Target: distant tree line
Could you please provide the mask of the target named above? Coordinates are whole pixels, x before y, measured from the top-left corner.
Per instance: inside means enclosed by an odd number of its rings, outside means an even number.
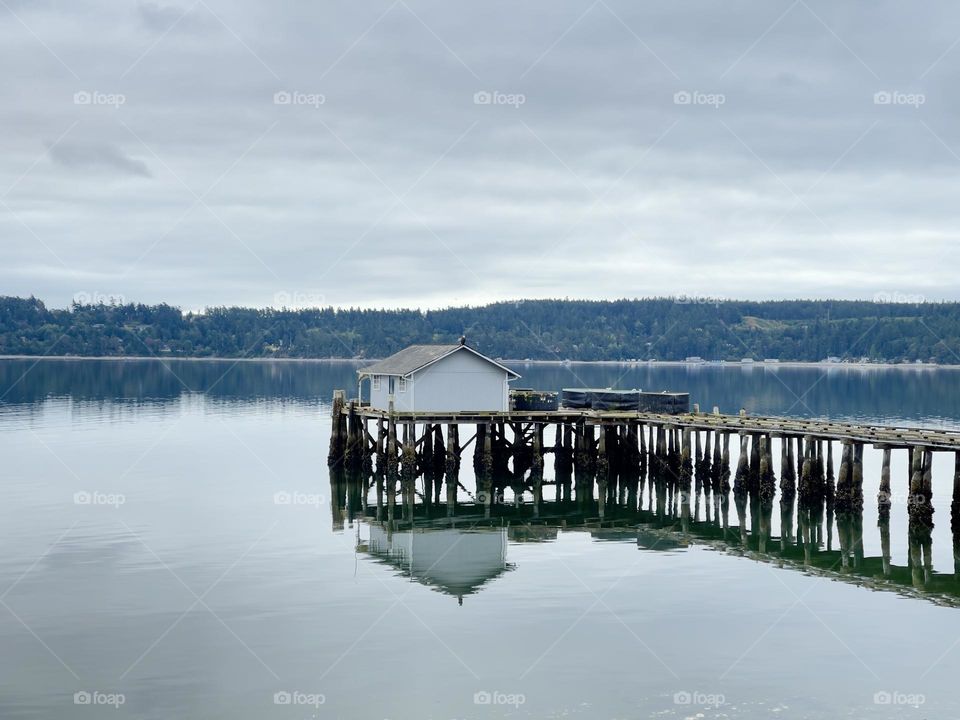
[[[200,313],[186,313],[168,304],[73,304],[69,309],[52,309],[36,298],[0,297],[0,354],[102,356],[354,358],[384,357],[412,343],[452,343],[465,334],[470,345],[492,356],[513,359],[631,360],[682,360],[693,355],[708,360],[738,360],[742,358],[814,361],[830,357],[900,362],[919,360],[960,364],[960,304],[798,300],[762,302],[738,301],[697,302],[668,298],[611,301],[531,300],[437,310],[288,309],[210,308]]]

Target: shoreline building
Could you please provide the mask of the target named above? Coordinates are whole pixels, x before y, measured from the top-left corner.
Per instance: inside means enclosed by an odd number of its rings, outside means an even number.
[[[518,378],[519,374],[468,346],[462,337],[460,343],[443,345],[412,345],[389,357],[358,371],[358,397],[362,397],[363,384],[366,379],[369,385],[369,407],[388,411],[391,399],[397,412],[443,412],[476,411],[504,412],[509,410],[509,382]]]

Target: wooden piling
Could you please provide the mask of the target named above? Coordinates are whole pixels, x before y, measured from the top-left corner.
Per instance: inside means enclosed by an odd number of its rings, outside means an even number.
[[[350,400],[347,406],[346,428],[347,434],[346,444],[344,454],[345,465],[350,469],[358,468],[362,460],[360,442],[359,424],[357,414],[355,400]]]
[[[750,455],[750,437],[745,433],[739,433],[739,456],[734,481],[733,491],[734,503],[737,513],[740,535],[740,541],[743,546],[748,547],[747,510],[751,480]]]
[[[806,462],[807,455],[806,444],[807,440],[806,436],[797,436],[797,492],[798,496],[802,494],[800,491],[800,487],[803,483],[803,463]]]
[[[824,503],[826,495],[825,493],[826,477],[824,451],[824,441],[819,438],[815,441],[814,464],[813,468],[814,476],[814,483],[813,488],[819,503]]]
[[[696,431],[694,435],[693,465],[694,489],[693,517],[695,521],[699,521],[701,494],[703,490],[703,462],[700,432]]]
[[[561,497],[564,490],[569,494],[569,486],[572,476],[574,460],[573,437],[573,429],[571,423],[563,423],[562,433],[559,427],[557,433],[560,450],[556,452],[554,460],[555,476],[557,483],[557,492]]]
[[[711,481],[713,493],[714,509],[714,520],[716,524],[720,524],[721,487],[722,483],[723,470],[722,445],[723,439],[726,434],[718,430],[715,435],[713,454],[713,459],[711,467]]]
[[[849,515],[853,510],[853,442],[845,441],[842,446],[841,462],[836,484],[835,509],[838,519]]]
[[[749,490],[750,476],[749,457],[749,436],[742,433],[739,436],[740,448],[740,452],[734,480],[733,490],[735,497],[745,497]]]
[[[916,519],[921,536],[921,548],[924,549],[934,526],[933,519],[934,510],[932,502],[932,451],[924,448],[921,459],[921,475],[918,500],[912,518]]]
[[[773,466],[771,448],[771,439],[764,434],[760,439],[759,482],[760,480],[759,493],[760,500],[762,504],[769,504],[771,507],[775,495],[776,485],[776,480]]]
[[[832,550],[832,526],[835,514],[836,492],[836,486],[834,470],[833,449],[833,442],[827,439],[827,449],[826,472],[823,487],[824,497],[826,512],[827,546],[828,551]],[[862,504],[862,488],[861,490],[861,506]]]
[[[889,521],[890,515],[890,509],[892,504],[890,468],[891,458],[891,449],[885,446],[882,451],[882,462],[880,480],[880,485],[877,499],[878,503],[878,516],[879,522]]]
[[[667,502],[666,491],[666,429],[661,425],[651,426],[651,434],[655,432],[656,438],[655,445],[651,437],[651,475],[652,493],[655,504],[657,517],[663,517],[666,513]]]
[[[813,439],[807,436],[798,439],[798,450],[800,471],[797,486],[797,542],[804,546],[805,563],[809,563],[812,552],[811,531],[812,526],[811,517],[812,503],[813,463],[812,459],[813,449]]]
[[[384,502],[384,487],[385,469],[383,472],[379,471],[375,474],[376,513],[375,516],[378,521],[383,520]]]
[[[396,490],[399,474],[398,446],[395,416],[391,413],[388,418],[387,459],[386,486],[387,496],[388,522],[393,523],[395,516]]]
[[[416,427],[413,421],[408,421],[403,424],[403,435],[401,465],[401,491],[404,498],[404,519],[412,519],[412,513],[414,504],[415,482],[417,472],[416,443]]]
[[[577,420],[575,434],[575,443],[574,466],[576,470],[584,470],[590,465],[590,452],[589,447],[592,443],[592,427],[590,427],[590,439],[588,443],[587,435],[588,427],[582,418]]]
[[[639,480],[640,502],[642,506],[642,494],[644,485],[646,481],[648,469],[648,458],[647,453],[645,425],[641,424],[638,427],[639,455]]]
[[[345,396],[345,390],[335,390],[333,400],[331,416],[331,434],[328,455],[328,466],[340,465],[343,461],[346,445],[344,412]]]
[[[608,427],[602,425],[599,430],[599,434],[597,460],[597,477],[604,482],[608,481],[610,473],[610,464],[607,455],[607,449]]]
[[[851,512],[855,515],[862,517],[863,503],[863,443],[854,443],[853,448],[853,460],[851,472]]]
[[[794,503],[796,495],[796,482],[794,472],[795,468],[793,454],[793,440],[788,436],[782,436],[781,441],[781,456],[780,461],[781,475],[780,482],[781,550],[786,551],[792,544],[794,529]]]
[[[780,488],[782,501],[789,497],[791,505],[796,494],[796,480],[792,438],[785,436],[781,438],[781,454],[780,465],[781,469]]]
[[[693,479],[693,466],[691,442],[692,429],[688,428],[684,428],[682,432],[679,479],[681,496],[681,500],[686,502],[689,510],[691,491],[691,486]]]
[[[729,521],[729,502],[731,469],[730,468],[730,450],[729,446],[731,433],[723,432],[723,446],[720,465],[720,506],[722,517],[722,529],[727,530]]]
[[[703,488],[704,494],[705,522],[712,522],[712,511],[714,492],[714,488],[712,478],[712,457],[711,446],[712,434],[708,429],[705,433],[704,447],[702,459]]]
[[[386,421],[380,417],[377,422],[376,457],[376,470],[378,475],[386,476],[387,468],[387,432]]]
[[[760,486],[761,474],[760,466],[761,460],[760,436],[755,433],[750,435],[750,452],[748,469],[747,474],[747,489],[750,494],[756,496],[759,491]]]
[[[433,442],[434,436],[432,424],[426,423],[424,427],[419,456],[419,465],[424,481],[424,494],[426,499],[430,499],[432,492],[432,486],[435,476],[433,464]]]
[[[908,510],[910,534],[913,536],[924,532],[927,528],[927,514],[925,504],[923,469],[923,449],[915,446],[912,450],[911,467],[911,476],[908,500]]]
[[[449,423],[447,429],[447,439],[445,457],[445,476],[448,482],[452,482],[455,484],[458,480],[458,435],[457,424]]]

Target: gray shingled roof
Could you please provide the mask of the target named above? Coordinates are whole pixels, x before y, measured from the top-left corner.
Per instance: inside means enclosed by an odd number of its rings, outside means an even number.
[[[459,344],[448,344],[444,345],[412,345],[366,368],[362,368],[359,372],[365,374],[394,375],[407,375],[457,349]]]
[[[367,367],[361,369],[357,372],[366,375],[397,375],[406,376],[464,346],[458,344],[424,345],[412,345],[387,358]],[[486,357],[471,348],[465,348],[505,370],[515,377],[520,377],[515,372],[497,362]]]

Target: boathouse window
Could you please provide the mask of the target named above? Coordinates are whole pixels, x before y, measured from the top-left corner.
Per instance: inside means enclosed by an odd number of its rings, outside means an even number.
[[[407,386],[407,379],[403,377],[399,377],[399,392],[402,392],[400,393],[406,392]]]
[[[381,390],[381,376],[375,374],[372,379],[372,386],[373,390]]]
[[[392,396],[395,392],[395,378],[392,376],[388,376],[388,393]]]

